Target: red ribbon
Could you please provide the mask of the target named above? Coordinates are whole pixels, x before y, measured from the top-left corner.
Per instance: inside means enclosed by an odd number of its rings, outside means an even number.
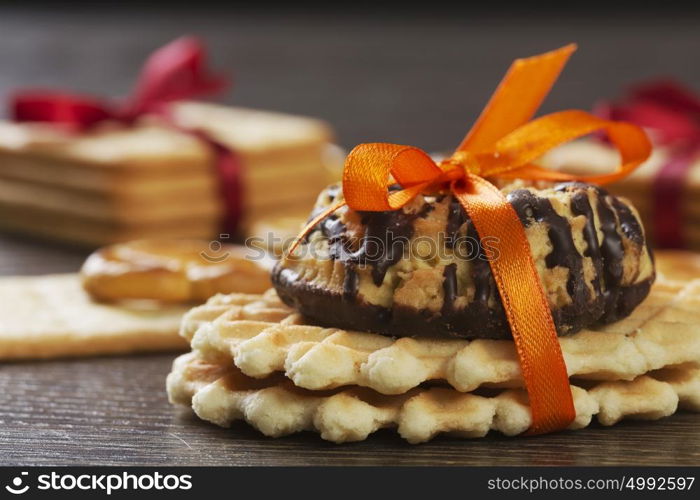
[[[216,161],[226,213],[224,223],[224,230],[234,232],[241,215],[241,168],[238,156],[226,146],[210,137],[201,130],[184,129],[175,123],[169,112],[169,105],[176,101],[219,94],[231,84],[226,77],[212,74],[206,69],[206,51],[202,42],[193,37],[182,37],[162,47],[151,54],[144,64],[132,94],[125,100],[112,102],[88,96],[45,90],[23,91],[14,95],[11,102],[11,112],[14,120],[20,122],[49,122],[79,132],[83,132],[104,121],[114,121],[130,126],[140,117],[146,114],[157,115],[174,127],[195,136],[210,146],[216,155]]]
[[[653,224],[656,246],[664,248],[685,248],[682,207],[683,191],[688,171],[700,151],[700,98],[690,90],[672,81],[658,81],[632,88],[628,99],[622,103],[604,103],[597,108],[598,114],[607,119],[628,121],[653,130],[656,142],[668,147],[670,152],[670,160],[661,167],[653,180],[652,193]]]

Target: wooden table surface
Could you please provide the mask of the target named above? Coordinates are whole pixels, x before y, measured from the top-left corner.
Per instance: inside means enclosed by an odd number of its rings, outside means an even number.
[[[155,46],[185,32],[200,33],[211,45],[214,59],[222,66],[235,69],[236,89],[227,102],[320,116],[333,122],[344,145],[380,140],[414,144],[433,150],[455,145],[514,56],[533,54],[574,40],[582,47],[545,106],[546,111],[571,107],[589,108],[599,96],[612,96],[627,82],[660,74],[673,74],[687,82],[700,82],[698,12],[664,15],[591,15],[585,12],[553,16],[487,14],[482,17],[466,15],[421,16],[404,19],[394,13],[368,17],[269,12],[262,14],[173,9],[166,15],[153,10],[137,14],[121,8],[104,13],[81,5],[79,12],[1,8],[0,18],[0,98],[22,85],[47,85],[111,95],[127,92],[141,59]],[[163,382],[175,353],[166,354],[0,364],[0,465],[59,464],[183,465],[423,465],[594,465],[603,464],[696,465],[700,463],[700,416],[683,412],[659,422],[625,422],[608,429],[595,425],[585,430],[540,437],[515,439],[496,436],[478,440],[437,439],[421,446],[409,446],[390,431],[381,431],[364,442],[339,446],[327,443],[310,433],[273,441],[240,424],[227,431],[196,420],[189,411],[169,406]],[[0,275],[17,275],[76,271],[87,251],[0,234]]]
[[[197,420],[188,409],[172,407],[167,401],[163,383],[175,354],[104,357],[100,358],[0,364],[0,465],[67,465],[71,464],[118,465],[514,465],[700,465],[700,415],[682,412],[658,422],[623,422],[611,428],[594,425],[588,429],[532,438],[510,438],[494,436],[476,440],[461,440],[442,437],[418,446],[408,445],[392,431],[381,431],[361,443],[333,445],[308,432],[278,440],[266,438],[241,423],[227,430]],[[24,238],[0,236],[0,274],[36,274],[77,270],[86,251],[40,243]]]

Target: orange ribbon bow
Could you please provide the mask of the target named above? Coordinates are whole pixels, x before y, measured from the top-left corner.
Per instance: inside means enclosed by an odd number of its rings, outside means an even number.
[[[343,175],[343,192],[345,201],[333,204],[308,223],[289,252],[324,218],[345,204],[357,211],[384,211],[400,209],[420,193],[447,185],[466,211],[481,238],[491,237],[500,243],[498,258],[489,261],[516,347],[532,413],[532,424],[528,434],[540,434],[563,429],[572,422],[576,415],[566,368],[549,305],[532,258],[528,240],[518,216],[501,191],[485,178],[517,178],[529,180],[611,182],[624,177],[646,160],[652,151],[650,143],[643,129],[628,123],[605,120],[579,110],[557,112],[530,121],[576,47],[572,44],[551,52],[514,62],[475,124],[452,156],[438,165],[423,151],[415,147],[378,143],[357,145],[347,157]],[[621,164],[614,172],[603,175],[583,177],[553,171],[531,164],[546,152],[561,144],[598,131],[604,131],[620,152]],[[392,177],[403,189],[389,192]]]

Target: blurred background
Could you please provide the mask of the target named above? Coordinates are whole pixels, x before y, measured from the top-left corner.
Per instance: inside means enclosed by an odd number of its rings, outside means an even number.
[[[410,144],[432,151],[456,146],[514,57],[533,55],[575,41],[580,47],[545,104],[543,112],[571,108],[589,109],[601,97],[616,97],[627,83],[667,74],[691,85],[700,85],[700,9],[655,2],[653,9],[642,2],[589,2],[577,7],[538,7],[533,3],[499,2],[486,6],[458,8],[433,2],[416,7],[410,5],[380,8],[358,3],[338,3],[335,10],[317,10],[302,3],[240,7],[200,1],[180,3],[121,2],[117,5],[50,2],[0,6],[0,98],[5,102],[8,92],[20,86],[41,86],[117,96],[129,93],[143,59],[155,48],[182,34],[198,34],[207,42],[214,67],[228,69],[234,77],[234,88],[221,100],[229,104],[317,116],[334,125],[340,144],[349,147],[361,142],[385,141]]]
[[[227,104],[318,117],[333,126],[336,142],[347,149],[361,142],[391,142],[415,145],[429,151],[447,151],[460,141],[514,58],[533,55],[576,41],[580,47],[542,108],[542,113],[570,108],[591,109],[599,99],[620,97],[629,83],[669,76],[697,90],[700,85],[700,8],[666,3],[649,5],[627,2],[586,2],[582,5],[539,8],[531,3],[500,2],[489,5],[456,7],[438,2],[388,7],[361,3],[336,3],[334,9],[318,9],[304,3],[239,5],[200,1],[181,3],[122,2],[118,3],[46,2],[0,3],[0,101],[5,103],[16,88],[50,88],[113,97],[128,95],[145,58],[156,48],[183,34],[197,35],[207,43],[212,68],[228,70],[234,79],[233,89],[217,101]],[[39,245],[31,239],[4,236],[0,237],[0,272],[8,275],[76,269],[86,254],[86,250],[69,251],[60,246]]]

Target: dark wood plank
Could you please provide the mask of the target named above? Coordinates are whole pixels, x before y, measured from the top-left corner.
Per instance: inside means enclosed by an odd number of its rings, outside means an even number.
[[[168,354],[0,364],[0,465],[66,465],[71,464],[118,465],[635,465],[697,465],[700,461],[700,420],[697,414],[680,413],[658,422],[623,422],[609,429],[596,425],[584,430],[534,438],[509,438],[493,436],[480,440],[459,440],[442,437],[421,446],[410,446],[389,430],[379,432],[363,443],[332,445],[309,433],[272,440],[240,423],[227,431],[197,420],[188,409],[170,407],[165,394],[164,381],[175,353]],[[77,269],[85,254],[84,250],[40,243],[29,239],[0,236],[0,273],[7,274],[19,270],[25,273],[68,272]]]
[[[682,413],[659,422],[626,422],[611,428],[594,427],[585,430],[533,438],[508,438],[496,436],[477,440],[441,438],[419,446],[408,445],[391,431],[381,431],[363,443],[332,445],[309,433],[278,439],[266,438],[241,423],[227,430],[197,420],[188,409],[170,407],[164,392],[164,383],[173,354],[103,358],[83,360],[6,364],[0,368],[0,464],[35,464],[204,465],[596,465],[645,464],[649,465],[696,464],[700,462],[700,433],[697,415]]]

